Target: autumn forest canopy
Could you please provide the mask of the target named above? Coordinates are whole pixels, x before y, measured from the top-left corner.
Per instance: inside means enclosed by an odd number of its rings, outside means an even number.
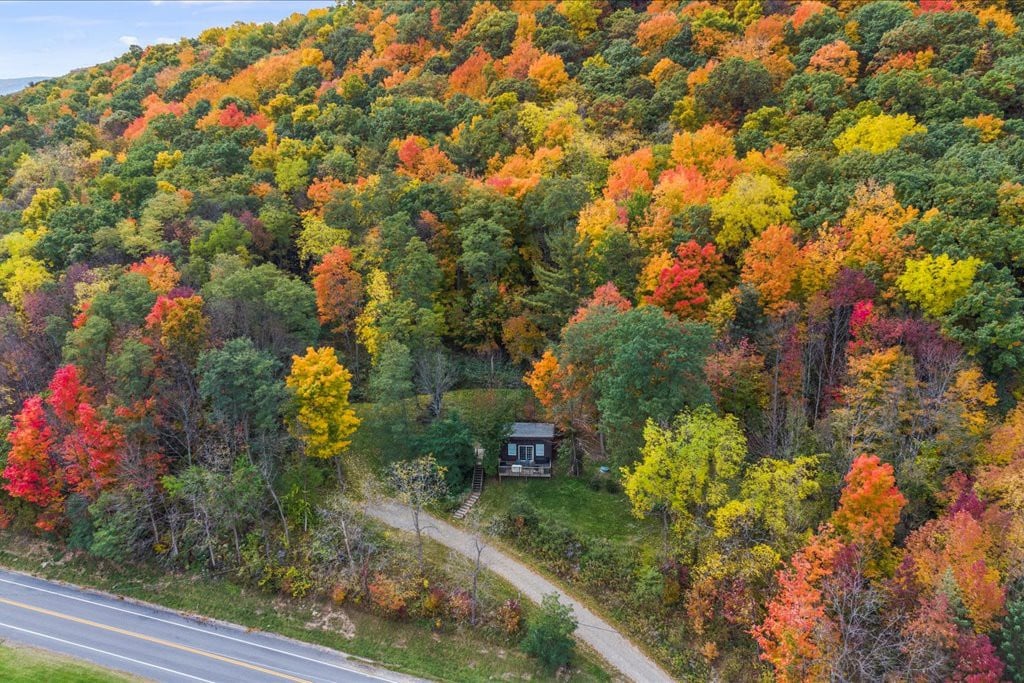
[[[558,537],[528,510],[512,511],[499,532],[578,588],[629,613],[625,626],[679,678],[740,680],[756,669],[777,680],[1024,681],[1024,372],[1024,6],[1017,1],[499,0],[380,1],[344,3],[272,24],[235,24],[169,45],[155,45],[0,98],[0,431],[0,524],[105,558],[193,570],[228,569],[241,581],[297,594],[337,585],[360,551],[330,535],[331,520],[347,519],[355,482],[435,457],[440,497],[453,505],[470,485],[476,443],[485,446],[488,474],[512,419],[543,418],[559,428],[558,475],[586,480],[605,466],[615,504],[657,529],[649,553]],[[401,592],[365,553],[360,589],[385,613]],[[477,397],[456,407],[445,397],[459,388]]]

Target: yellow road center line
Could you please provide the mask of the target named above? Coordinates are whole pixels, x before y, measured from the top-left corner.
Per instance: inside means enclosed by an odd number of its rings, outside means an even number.
[[[57,618],[93,627],[127,636],[201,656],[262,673],[296,683],[313,683],[310,681],[235,659],[172,642],[159,638],[65,614],[3,598],[0,598],[0,603],[5,604]]]

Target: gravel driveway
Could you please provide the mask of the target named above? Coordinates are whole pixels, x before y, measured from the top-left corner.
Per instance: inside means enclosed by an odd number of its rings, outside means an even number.
[[[576,632],[577,638],[585,642],[628,679],[640,683],[655,683],[674,680],[651,659],[612,626],[535,571],[489,545],[482,553],[481,560],[487,568],[507,580],[532,601],[539,603],[544,595],[556,593],[563,604],[571,606],[579,625]],[[421,513],[421,526],[423,533],[432,539],[470,558],[475,560],[475,546],[473,535],[425,513]],[[368,503],[365,508],[366,513],[390,526],[414,533],[411,510],[402,505],[389,501]]]

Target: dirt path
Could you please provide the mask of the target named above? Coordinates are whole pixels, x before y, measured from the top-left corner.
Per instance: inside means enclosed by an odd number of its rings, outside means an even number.
[[[612,626],[539,574],[501,551],[489,546],[483,552],[481,558],[485,566],[508,581],[532,601],[539,603],[544,595],[557,593],[562,603],[571,606],[579,625],[576,632],[577,637],[588,644],[627,678],[638,683],[656,683],[673,680],[659,666]],[[420,519],[423,533],[438,542],[470,558],[475,559],[475,543],[472,535],[423,512]],[[402,505],[392,502],[372,502],[365,507],[366,513],[390,526],[410,532],[414,532],[411,512]]]

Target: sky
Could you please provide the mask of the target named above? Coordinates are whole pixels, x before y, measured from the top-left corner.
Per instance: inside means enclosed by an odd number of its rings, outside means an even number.
[[[206,28],[229,25],[235,22],[275,22],[295,12],[305,12],[312,8],[332,6],[332,0],[153,0],[84,1],[0,0],[0,78],[60,76],[74,69],[107,61],[123,53],[133,44],[145,46],[162,42],[175,42],[182,37],[195,37]]]

